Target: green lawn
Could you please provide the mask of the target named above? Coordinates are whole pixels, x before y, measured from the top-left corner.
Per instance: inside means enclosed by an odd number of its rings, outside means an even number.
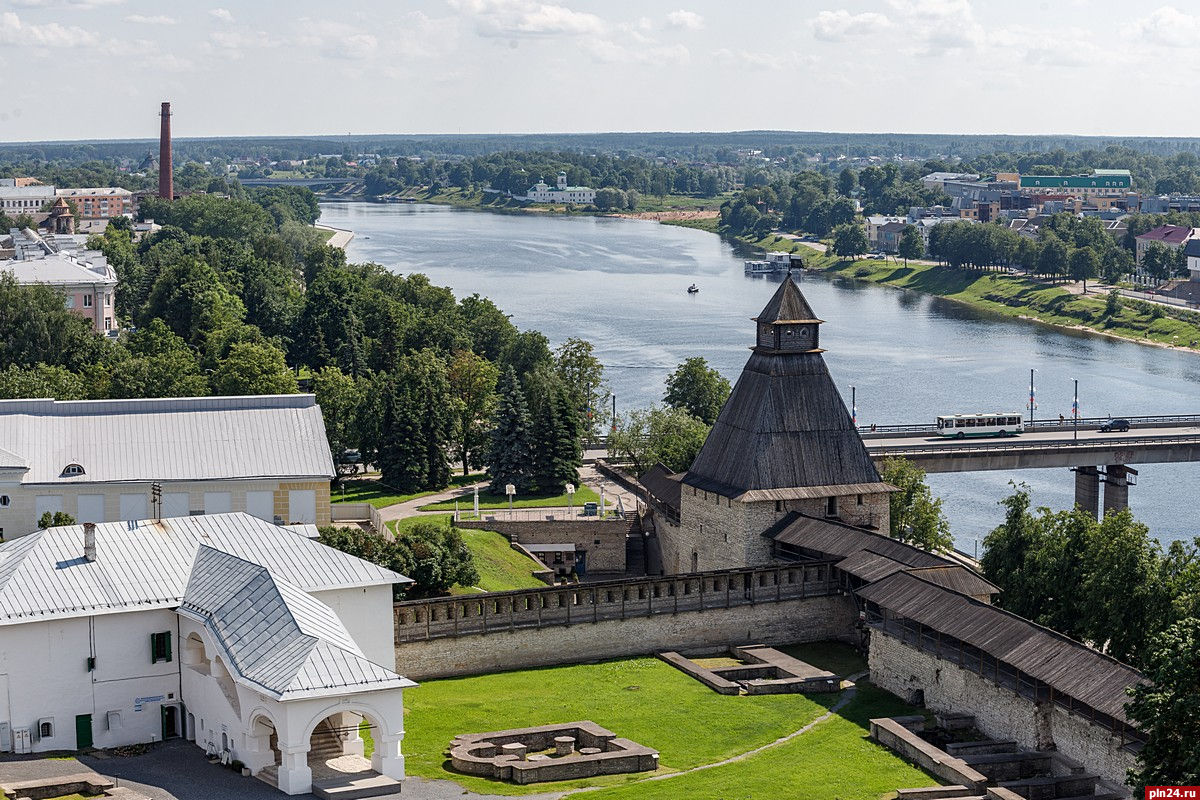
[[[343,482],[344,489],[336,485],[331,488],[331,503],[348,503],[367,502],[377,508],[381,508],[438,493],[429,491],[412,494],[400,494],[375,479],[350,479]],[[478,473],[466,476],[458,475],[452,477],[450,487],[469,485],[484,479],[485,475]]]
[[[338,232],[336,231],[324,228],[316,228],[317,233],[323,238],[323,242],[328,242],[330,238]]]
[[[514,508],[564,507],[568,506],[568,496],[564,493],[556,495],[542,494],[527,496],[515,495],[513,503]],[[507,509],[509,505],[507,496],[480,490],[480,509]],[[589,488],[579,485],[573,499],[575,508],[581,508],[585,502],[599,502],[599,495]],[[454,510],[456,500],[452,499],[420,507],[424,511]],[[473,509],[473,492],[468,491],[458,497],[457,501],[460,511],[469,511]]]
[[[485,591],[504,591],[520,589],[546,587],[545,583],[533,577],[531,571],[545,569],[540,563],[534,561],[512,548],[507,538],[500,534],[492,531],[463,529],[459,530],[471,551],[480,577],[477,586]],[[472,587],[456,587],[452,591],[456,594],[473,592]]]
[[[634,658],[597,663],[426,682],[406,694],[406,765],[411,774],[431,778],[450,778],[472,791],[513,795],[603,785],[602,797],[661,798],[748,797],[874,798],[900,787],[929,785],[936,782],[865,739],[865,719],[884,713],[912,713],[899,699],[868,686],[843,714],[793,742],[735,764],[669,780],[645,782],[646,774],[612,776],[524,787],[451,773],[444,754],[454,735],[588,719],[660,752],[660,775],[714,763],[774,742],[824,714],[840,695],[778,695],[734,697],[719,695],[656,658]]]

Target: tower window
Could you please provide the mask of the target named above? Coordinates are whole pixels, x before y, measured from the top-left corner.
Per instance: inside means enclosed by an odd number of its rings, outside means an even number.
[[[826,516],[834,517],[838,515],[838,502],[837,497],[829,497],[827,500]]]
[[[863,505],[863,496],[862,494],[858,494],[856,498],[857,503],[858,507]]]

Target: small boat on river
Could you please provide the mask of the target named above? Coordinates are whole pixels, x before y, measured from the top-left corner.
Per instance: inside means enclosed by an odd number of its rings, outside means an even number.
[[[687,292],[689,294],[695,294],[699,292],[698,287],[693,283],[688,287]]]

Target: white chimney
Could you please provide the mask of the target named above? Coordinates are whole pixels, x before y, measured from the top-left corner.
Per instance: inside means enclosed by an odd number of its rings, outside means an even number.
[[[97,560],[95,523],[85,522],[83,526],[84,530],[84,555],[87,561],[92,562]]]

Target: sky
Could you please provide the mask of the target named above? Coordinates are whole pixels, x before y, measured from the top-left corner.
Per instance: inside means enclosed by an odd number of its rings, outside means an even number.
[[[6,85],[0,100],[0,141],[156,138],[160,102],[172,101],[176,137],[400,133],[538,133],[628,131],[814,130],[818,131],[1193,136],[1200,132],[1200,107],[1187,99],[1199,75],[1200,5],[1115,2],[1111,0],[1036,0],[1014,3],[961,0],[513,0],[257,0],[174,0],[0,0],[0,70]]]

